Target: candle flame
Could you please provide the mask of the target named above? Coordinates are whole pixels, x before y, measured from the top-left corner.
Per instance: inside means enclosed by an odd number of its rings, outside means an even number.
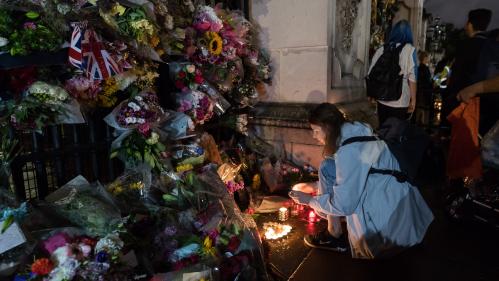
[[[265,233],[265,238],[269,240],[273,240],[281,238],[287,235],[292,229],[293,228],[289,225],[285,225],[277,223],[265,223],[263,229],[264,227]]]

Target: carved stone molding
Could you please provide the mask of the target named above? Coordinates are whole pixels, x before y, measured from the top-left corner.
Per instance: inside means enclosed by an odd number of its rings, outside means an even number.
[[[341,1],[340,14],[340,24],[343,31],[342,43],[342,47],[346,52],[350,52],[352,44],[352,36],[354,27],[357,20],[358,6],[361,0],[351,0],[349,1]]]
[[[249,121],[252,125],[290,128],[305,129],[310,129],[310,126],[308,122],[308,113],[318,104],[306,103],[259,103],[252,111],[253,118]],[[363,100],[357,102],[339,103],[335,104],[349,119],[368,123],[375,127],[377,119],[372,106],[367,101]]]

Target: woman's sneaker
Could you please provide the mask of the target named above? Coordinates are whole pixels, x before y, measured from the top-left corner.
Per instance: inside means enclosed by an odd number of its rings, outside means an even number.
[[[304,235],[304,243],[309,247],[327,250],[341,252],[347,252],[349,245],[345,235],[344,234],[339,238],[335,238],[334,236],[330,235],[328,231],[326,230],[313,235]]]

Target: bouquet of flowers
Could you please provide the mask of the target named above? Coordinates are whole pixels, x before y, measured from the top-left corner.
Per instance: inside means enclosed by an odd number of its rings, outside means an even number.
[[[17,20],[15,17],[14,12],[8,11],[0,8],[0,50],[7,51],[13,56],[20,55],[27,55],[35,51],[46,51],[50,52],[58,50],[63,42],[62,37],[42,22],[40,16],[37,12],[31,11],[27,12]]]
[[[204,82],[204,79],[202,75],[201,70],[192,64],[187,64],[180,69],[175,76],[175,86],[179,89],[183,91],[187,91],[189,89],[196,90],[200,84]]]
[[[209,120],[210,120],[213,115],[213,111],[214,107],[212,100],[205,94],[199,91],[195,90],[191,90],[183,93],[177,93],[176,100],[178,107],[177,111],[182,112],[190,116],[194,124],[203,124]]]
[[[145,10],[141,6],[131,7],[126,7],[115,1],[107,10],[101,12],[101,15],[106,22],[118,30],[120,34],[136,39],[139,43],[155,48],[160,43],[160,39],[156,34],[158,33],[157,28],[154,23],[149,19]]]
[[[74,224],[86,230],[87,233],[91,235],[104,236],[114,230],[121,222],[121,216],[111,197],[103,187],[98,183],[91,185],[83,178],[79,176],[46,197],[46,201],[59,216],[65,218]]]
[[[124,271],[132,267],[122,262],[124,243],[117,232],[111,233],[99,239],[79,234],[71,233],[69,229],[64,231],[54,232],[40,243],[41,249],[43,250],[29,267],[30,272],[24,275],[18,274],[15,280],[48,280],[52,281],[61,280],[109,280],[120,276],[114,276],[116,270],[115,267],[122,267]]]
[[[166,147],[161,143],[159,134],[155,132],[147,125],[139,126],[138,131],[134,130],[121,141],[121,145],[113,150],[110,157],[113,158],[119,156],[123,159],[127,167],[134,167],[143,163],[147,164],[150,168],[160,172],[165,169],[164,165],[161,160],[162,158],[162,154],[165,150]]]
[[[40,81],[35,81],[26,91],[26,95],[17,105],[11,104],[10,108],[12,109],[11,122],[16,129],[28,129],[41,130],[46,124],[69,123],[83,123],[84,121],[80,111],[79,106],[76,102],[69,98],[68,94],[63,88]]]
[[[112,144],[112,149],[111,158],[119,156],[127,165],[127,167],[133,167],[143,163],[158,171],[162,171],[164,167],[161,161],[161,154],[165,151],[165,147],[160,141],[160,135],[156,128],[167,115],[157,102],[157,98],[155,94],[147,92],[144,92],[123,102],[114,109],[104,120],[111,126],[117,129],[120,135]]]
[[[156,94],[148,92],[142,92],[142,93],[123,102],[110,114],[108,119],[113,118],[111,126],[120,129],[138,129],[140,126],[144,132],[147,127],[143,124],[155,124],[161,121],[165,114],[164,110],[159,106]]]

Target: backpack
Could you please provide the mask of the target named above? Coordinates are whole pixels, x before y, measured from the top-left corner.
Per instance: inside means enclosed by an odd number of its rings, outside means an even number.
[[[384,46],[383,53],[376,62],[366,78],[367,97],[368,96],[380,101],[394,101],[400,99],[402,92],[402,87],[403,75],[400,74],[401,70],[399,62],[400,53],[404,45],[400,44],[400,46],[396,47],[392,44],[388,44]]]
[[[415,185],[420,181],[419,168],[426,150],[430,142],[430,136],[422,129],[412,124],[406,120],[390,117],[381,126],[378,131],[378,136],[363,136],[347,138],[341,145],[341,146],[356,142],[377,141],[381,140],[385,141],[389,149],[397,160],[400,167],[400,171],[385,169],[381,169],[371,168],[369,172],[394,176],[400,182],[408,182]]]

